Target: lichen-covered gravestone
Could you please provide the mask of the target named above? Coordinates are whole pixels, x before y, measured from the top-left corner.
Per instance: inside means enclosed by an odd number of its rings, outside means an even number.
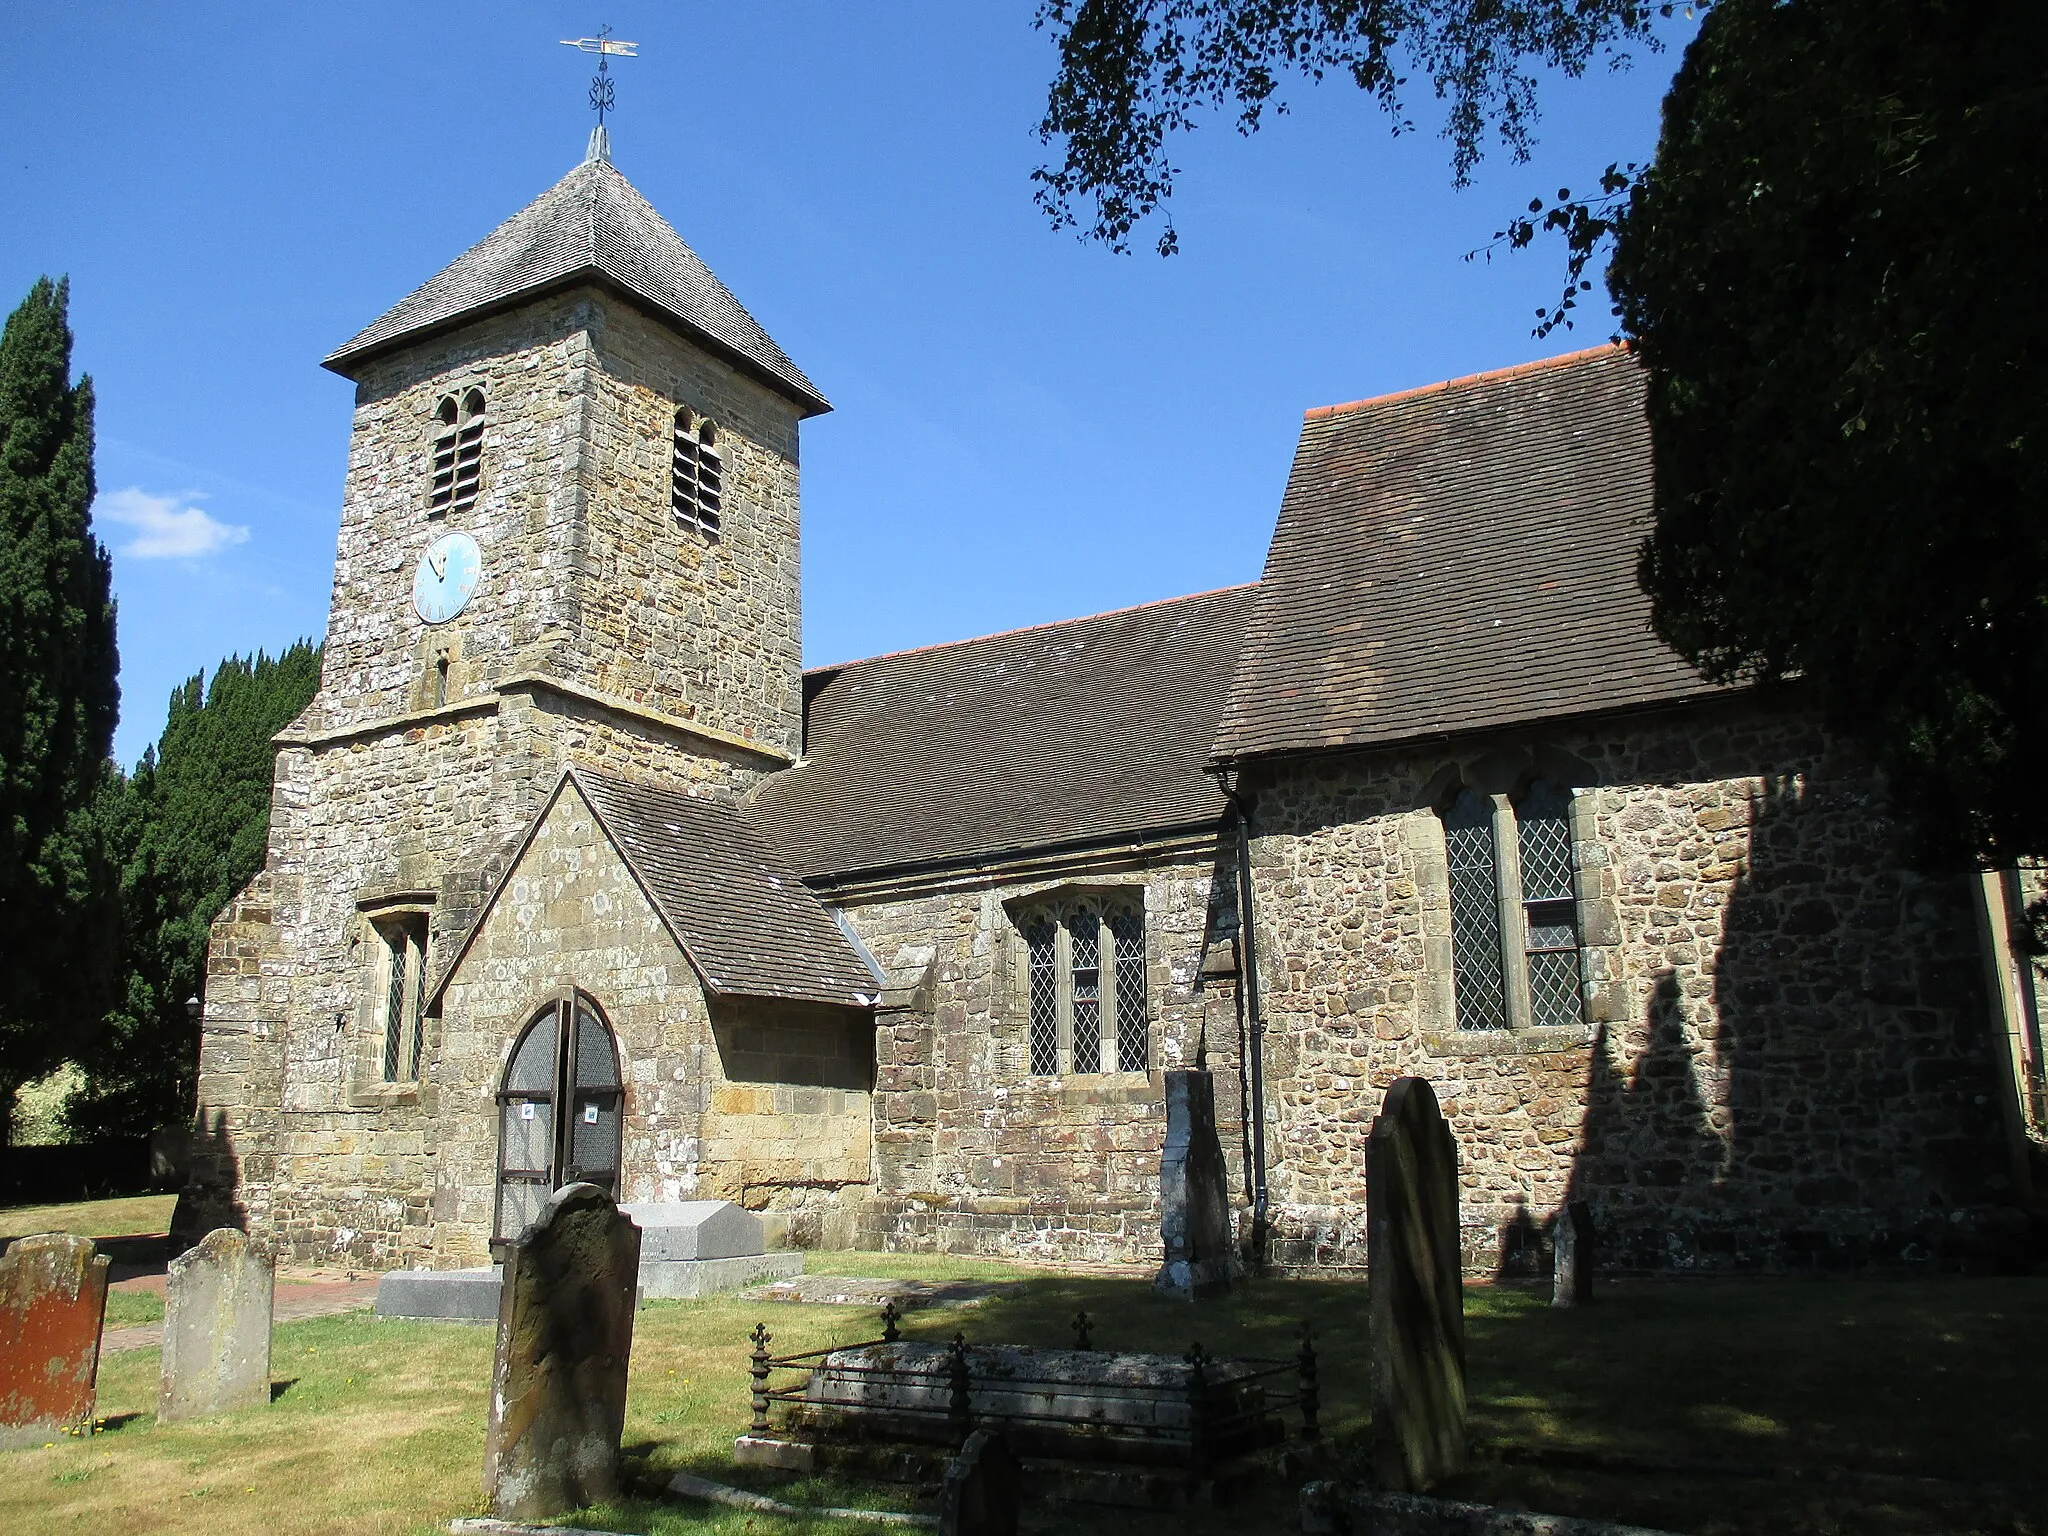
[[[556,1191],[541,1215],[512,1246],[504,1266],[486,1441],[485,1487],[495,1515],[510,1520],[541,1520],[620,1494],[618,1465],[634,1319],[640,1231],[596,1185],[577,1183]]]
[[[1466,1398],[1456,1144],[1427,1080],[1406,1076],[1395,1081],[1371,1127],[1368,1148],[1368,1243],[1373,1462],[1383,1486],[1420,1492],[1466,1464]]]
[[[39,1445],[69,1432],[89,1432],[93,1422],[97,1367],[105,1305],[109,1260],[87,1239],[59,1233],[25,1237],[15,1241],[0,1260],[0,1450]]]
[[[970,1435],[947,1471],[941,1491],[940,1536],[1016,1536],[1022,1492],[1022,1473],[1020,1464],[1003,1436],[982,1429]]]
[[[1554,1226],[1554,1272],[1553,1307],[1566,1308],[1591,1305],[1593,1298],[1596,1232],[1589,1205],[1580,1199],[1569,1202],[1559,1213]]]
[[[168,1423],[266,1404],[270,1399],[271,1330],[274,1294],[274,1260],[268,1249],[232,1228],[212,1230],[198,1245],[169,1263],[157,1421]]]
[[[1244,1276],[1233,1242],[1226,1168],[1216,1127],[1213,1080],[1208,1071],[1176,1070],[1165,1072],[1166,1135],[1161,1154],[1161,1232],[1165,1259],[1154,1279],[1154,1289],[1164,1295],[1190,1300],[1225,1293]]]

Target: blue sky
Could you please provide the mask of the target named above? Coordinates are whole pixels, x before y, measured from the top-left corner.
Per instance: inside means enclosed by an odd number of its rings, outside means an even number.
[[[1348,86],[1292,90],[1295,111],[1248,140],[1216,121],[1175,146],[1180,256],[1116,256],[1051,229],[1033,204],[1028,172],[1048,154],[1032,136],[1054,61],[1028,0],[715,0],[678,4],[100,4],[13,0],[0,20],[0,302],[11,308],[39,273],[70,273],[77,362],[99,391],[98,531],[114,551],[125,695],[116,756],[131,764],[160,730],[170,687],[228,653],[279,647],[323,629],[353,390],[316,361],[571,168],[587,137],[586,58],[557,43],[609,23],[644,52],[619,64],[613,157],[837,406],[804,429],[805,647],[811,665],[1038,622],[1256,579],[1304,409],[1526,360],[1605,339],[1604,303],[1574,332],[1533,339],[1533,311],[1557,294],[1562,258],[1547,248],[1475,264],[1461,260],[1534,193],[1590,184],[1609,160],[1645,157],[1676,50],[1547,89],[1535,162],[1490,155],[1469,190],[1454,191],[1432,101],[1416,98],[1404,137]]]

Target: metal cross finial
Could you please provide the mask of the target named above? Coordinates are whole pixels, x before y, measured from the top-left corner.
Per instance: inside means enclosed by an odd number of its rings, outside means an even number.
[[[590,103],[598,118],[598,127],[602,129],[606,113],[615,107],[614,85],[609,76],[608,61],[610,56],[637,57],[638,43],[613,38],[607,24],[596,37],[561,40],[562,45],[576,47],[580,51],[599,56],[600,60],[597,73],[592,80],[589,96]]]

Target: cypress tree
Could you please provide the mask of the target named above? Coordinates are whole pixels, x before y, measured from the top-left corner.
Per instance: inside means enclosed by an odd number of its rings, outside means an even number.
[[[209,931],[214,918],[261,867],[266,853],[274,759],[273,737],[303,711],[319,686],[320,650],[303,640],[277,656],[229,657],[216,668],[210,683],[195,674],[172,692],[164,734],[127,781],[111,790],[102,818],[121,865],[123,991],[100,1036],[80,1059],[87,1081],[65,1107],[66,1126],[78,1138],[141,1133],[161,1124],[182,1122],[191,1111],[199,1041],[185,1000],[203,996]]]
[[[112,889],[94,802],[103,789],[118,706],[116,637],[108,555],[93,535],[93,394],[89,378],[72,385],[67,283],[42,278],[0,329],[0,975],[0,1148],[8,1142],[15,1088],[73,1054],[87,1028],[105,1010],[115,955]]]

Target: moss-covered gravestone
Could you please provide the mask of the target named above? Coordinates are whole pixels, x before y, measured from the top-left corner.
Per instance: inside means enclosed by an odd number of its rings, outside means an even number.
[[[1593,1301],[1596,1231],[1588,1202],[1573,1199],[1558,1213],[1554,1228],[1553,1306],[1568,1308],[1590,1305]]]
[[[271,1333],[274,1295],[274,1262],[269,1250],[236,1229],[222,1228],[210,1232],[197,1246],[169,1263],[157,1419],[165,1423],[207,1416],[270,1402]]]
[[[54,1232],[17,1239],[0,1258],[0,1450],[40,1445],[70,1433],[89,1433],[93,1425],[97,1368],[105,1309],[109,1262],[88,1239]]]
[[[1017,1536],[1022,1492],[1022,1469],[1003,1436],[980,1429],[968,1436],[960,1453],[949,1468],[941,1487],[940,1536]]]
[[[1389,1488],[1419,1492],[1466,1465],[1466,1399],[1456,1144],[1427,1080],[1406,1076],[1394,1081],[1371,1128],[1368,1149],[1368,1241],[1373,1460],[1378,1479]]]
[[[602,1189],[580,1182],[557,1191],[539,1217],[512,1246],[504,1265],[485,1454],[485,1488],[495,1514],[509,1520],[540,1520],[619,1495],[619,1459],[636,1297],[640,1231]]]

